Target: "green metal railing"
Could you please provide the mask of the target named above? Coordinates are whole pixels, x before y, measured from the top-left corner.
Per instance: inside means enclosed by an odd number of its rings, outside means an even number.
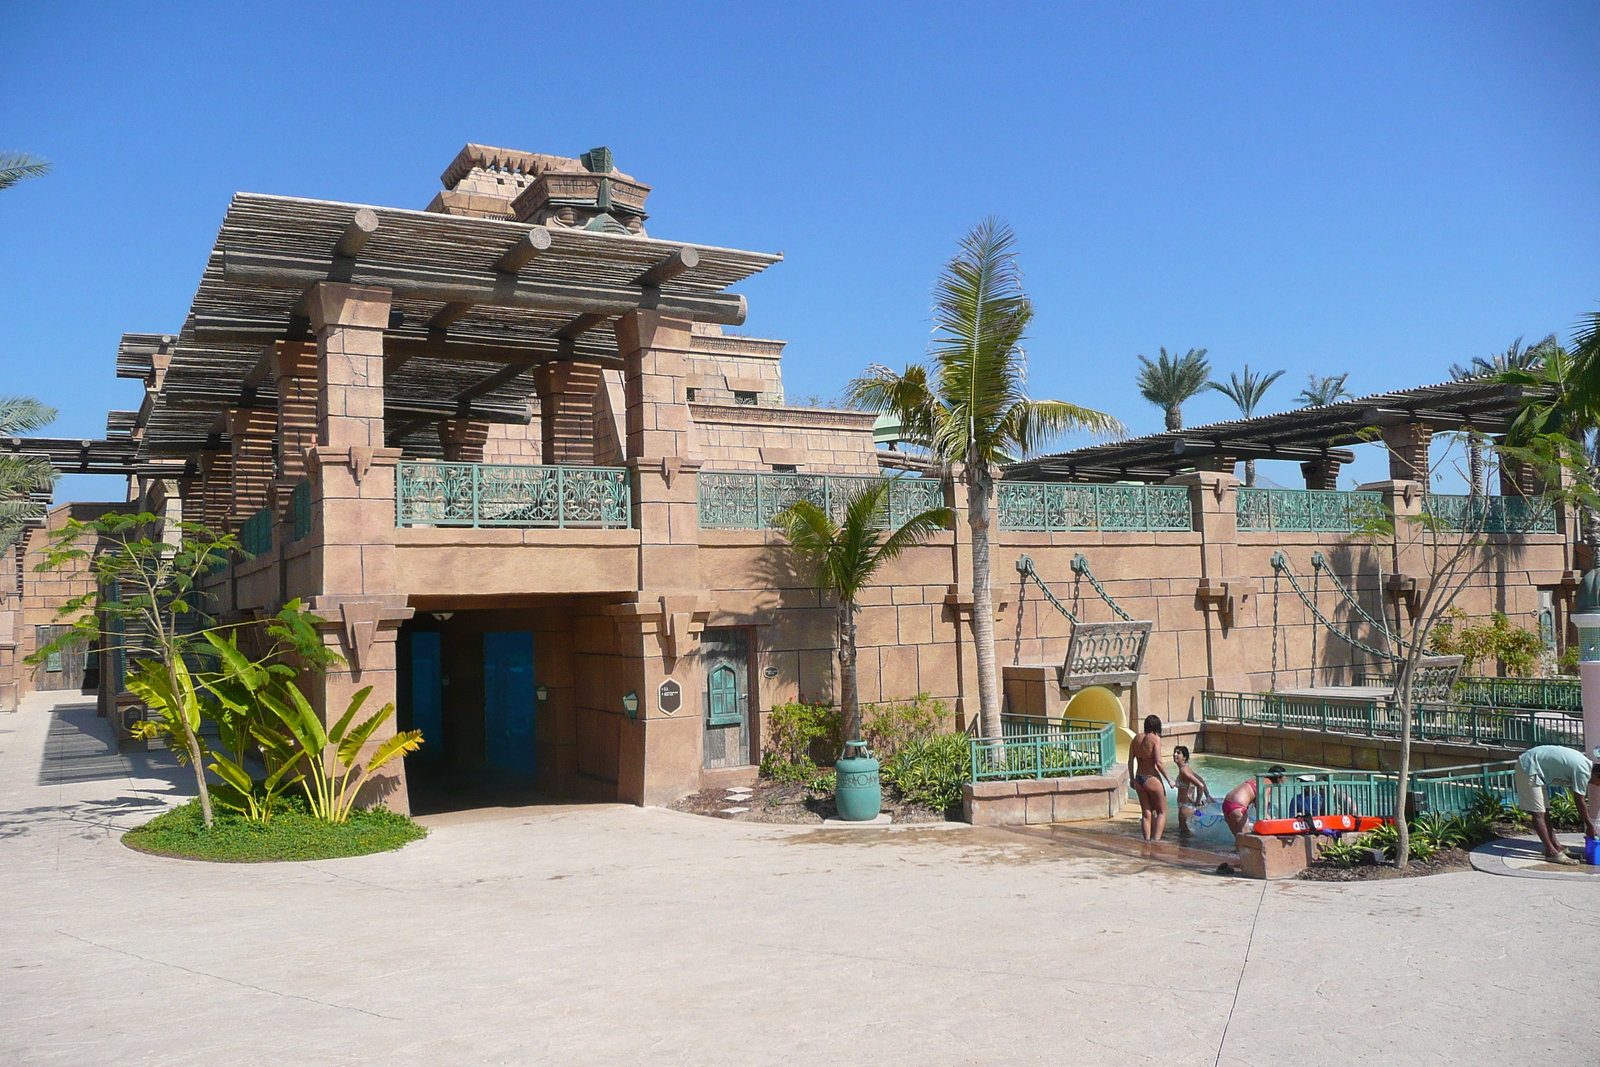
[[[946,506],[941,479],[906,477],[880,478],[838,475],[778,474],[752,472],[701,472],[698,476],[698,510],[700,527],[708,529],[763,529],[769,527],[774,517],[800,500],[808,500],[839,521],[847,505],[867,487],[882,481],[888,483],[886,526],[892,529],[921,513]]]
[[[1246,531],[1347,533],[1362,529],[1385,514],[1382,493],[1315,490],[1273,489],[1240,487],[1236,491],[1237,530]]]
[[[262,555],[271,551],[273,544],[273,533],[274,517],[270,508],[262,508],[240,524],[238,537],[240,545],[244,552],[253,557]]]
[[[492,527],[625,528],[631,527],[631,492],[627,469],[606,467],[528,466],[459,463],[401,462],[398,468],[396,502],[398,526]]]
[[[299,540],[310,535],[312,528],[312,487],[310,481],[306,480],[297,484],[290,494],[290,516],[292,532],[291,540]]]
[[[1285,818],[1310,815],[1339,814],[1391,817],[1396,810],[1398,774],[1386,771],[1335,771],[1327,772],[1288,774],[1282,783],[1273,784],[1266,773],[1256,775],[1256,818]],[[1487,793],[1508,802],[1515,803],[1514,762],[1497,763],[1441,768],[1415,772],[1409,777],[1408,790],[1416,798],[1416,810],[1458,814],[1467,812],[1480,794]]]
[[[1223,693],[1209,690],[1202,693],[1201,708],[1203,721],[1381,737],[1399,737],[1400,708],[1390,700],[1360,700],[1272,694]],[[1508,747],[1528,747],[1551,744],[1583,748],[1582,720],[1564,713],[1540,709],[1505,709],[1453,704],[1420,704],[1413,709],[1411,736],[1416,741]]]
[[[1002,720],[1002,741],[994,742],[977,737],[970,738],[973,781],[1000,779],[1068,777],[1105,774],[1116,760],[1114,728],[1111,724],[1068,720],[1052,721],[1041,717],[1005,716]]]
[[[1002,481],[996,486],[1000,529],[1016,531],[1192,531],[1193,517],[1188,488],[1181,486],[1161,486]]]
[[[1457,679],[1454,690],[1457,703],[1496,708],[1535,709],[1577,712],[1582,710],[1581,682],[1576,678],[1528,678],[1481,676],[1468,676]],[[1355,675],[1355,684],[1371,686],[1393,686],[1393,673],[1367,671]]]
[[[1424,500],[1423,511],[1445,529],[1459,531],[1479,531],[1488,534],[1557,533],[1555,508],[1550,501],[1541,498],[1428,494]]]

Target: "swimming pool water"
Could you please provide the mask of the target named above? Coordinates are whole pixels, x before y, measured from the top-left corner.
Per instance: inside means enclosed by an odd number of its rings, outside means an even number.
[[[1215,802],[1199,812],[1190,825],[1191,832],[1200,840],[1232,846],[1233,838],[1220,814],[1220,799],[1243,781],[1266,771],[1274,765],[1281,765],[1290,774],[1323,771],[1327,769],[1272,760],[1253,760],[1200,753],[1193,756],[1191,767],[1206,783]],[[1178,823],[1176,791],[1168,790],[1168,833],[1175,833]],[[1163,757],[1169,776],[1176,780],[1176,767],[1167,751]]]

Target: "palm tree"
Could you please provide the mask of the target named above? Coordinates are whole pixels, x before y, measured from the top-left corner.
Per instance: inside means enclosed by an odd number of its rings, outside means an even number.
[[[23,152],[0,152],[0,190],[6,189],[25,179],[42,176],[50,171],[53,166],[50,162]]]
[[[1166,431],[1174,431],[1183,428],[1181,405],[1209,385],[1210,364],[1206,359],[1207,348],[1191,349],[1182,356],[1170,355],[1161,346],[1158,359],[1153,362],[1142,354],[1137,356],[1142,366],[1135,382],[1142,397],[1164,411]]]
[[[844,742],[859,738],[860,718],[856,650],[856,598],[883,565],[948,525],[950,509],[942,507],[921,512],[890,532],[883,522],[894,480],[879,480],[847,502],[841,521],[836,523],[827,510],[803,498],[773,518],[773,524],[784,534],[792,550],[798,555],[818,591],[836,597],[837,654],[840,668],[840,699]]]
[[[31,520],[43,513],[43,506],[37,498],[53,490],[56,474],[50,462],[41,457],[6,455],[0,457],[0,551],[12,545]],[[0,396],[0,437],[25,434],[49,424],[56,418],[57,411],[27,396]]]
[[[1281,370],[1262,375],[1254,375],[1246,363],[1242,376],[1236,373],[1231,374],[1228,383],[1210,383],[1209,388],[1221,392],[1235,403],[1244,418],[1251,418],[1267,390],[1285,372]],[[1245,464],[1246,473],[1245,486],[1254,486],[1256,481],[1255,459],[1246,459]]]
[[[1122,425],[1110,415],[1061,401],[1029,399],[1025,390],[1026,356],[1020,345],[1034,310],[1021,285],[1013,249],[1015,237],[1008,227],[991,216],[967,234],[935,285],[936,338],[930,345],[931,367],[912,363],[900,374],[879,366],[849,385],[849,396],[863,409],[889,411],[900,416],[906,438],[924,446],[942,466],[959,465],[959,475],[968,487],[968,520],[972,539],[973,627],[982,732],[986,740],[1001,740],[990,558],[990,514],[995,491],[995,464],[1002,453],[1026,455],[1051,438],[1070,429],[1085,429],[1110,435],[1123,433]]]
[[[1307,406],[1326,406],[1344,399],[1353,399],[1353,394],[1348,391],[1346,384],[1349,373],[1325,376],[1308,375],[1308,387],[1302,390],[1295,399]]]
[[[1463,381],[1488,377],[1496,377],[1509,373],[1538,371],[1553,348],[1560,348],[1555,334],[1550,334],[1534,346],[1524,346],[1522,336],[1517,337],[1504,352],[1485,357],[1475,357],[1467,364],[1451,364],[1450,371],[1452,381]],[[1485,490],[1485,474],[1482,443],[1475,435],[1467,434],[1467,447],[1469,468],[1470,496],[1481,496]]]

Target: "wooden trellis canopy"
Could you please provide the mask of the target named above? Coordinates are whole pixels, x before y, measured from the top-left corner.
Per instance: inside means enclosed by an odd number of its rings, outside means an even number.
[[[44,458],[60,473],[127,475],[134,473],[137,444],[131,437],[107,440],[8,437],[0,439],[0,450],[9,455]]]
[[[276,395],[265,357],[275,341],[311,339],[301,300],[309,287],[323,280],[389,288],[395,296],[385,340],[386,416],[392,424],[423,424],[453,417],[526,423],[532,368],[557,359],[618,366],[611,323],[634,309],[656,309],[728,326],[744,322],[745,299],[725,289],[781,260],[781,256],[495,219],[242,193],[231,202],[183,328],[175,335],[127,335],[119,355],[119,374],[146,376],[154,351],[170,352],[170,362],[146,423],[141,455],[178,454],[226,446],[225,410],[234,407],[275,407]]]
[[[1355,460],[1348,446],[1366,441],[1373,427],[1417,423],[1439,432],[1470,427],[1484,434],[1504,433],[1525,392],[1519,387],[1478,379],[1378,394],[1354,400],[1155,434],[1086,447],[1007,466],[1004,477],[1027,480],[1108,481],[1129,479],[1159,481],[1207,462],[1253,459],[1328,460],[1343,464]]]

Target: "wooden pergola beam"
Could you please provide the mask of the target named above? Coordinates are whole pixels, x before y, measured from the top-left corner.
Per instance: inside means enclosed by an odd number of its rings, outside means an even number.
[[[692,246],[684,245],[672,254],[639,275],[635,280],[634,285],[657,288],[666,282],[692,270],[699,266],[700,259],[698,251]]]
[[[665,292],[653,287],[529,280],[496,271],[438,270],[363,261],[355,262],[346,280],[352,284],[390,289],[395,300],[479,304],[535,310],[614,316],[641,309],[675,312],[705,322],[736,326],[744,324],[748,304],[741,294]],[[227,284],[302,291],[329,278],[333,260],[306,255],[223,249],[223,279]]]

